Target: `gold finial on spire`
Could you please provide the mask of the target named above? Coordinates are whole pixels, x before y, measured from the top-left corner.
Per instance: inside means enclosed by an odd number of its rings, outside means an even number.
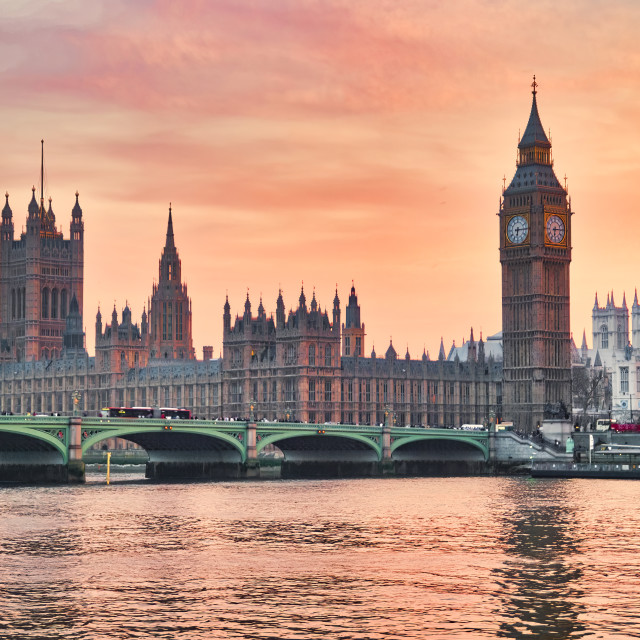
[[[567,176],[565,172],[564,179],[564,186],[566,192],[567,186]]]
[[[532,94],[535,96],[537,92],[537,88],[538,84],[536,81],[536,78],[534,73],[533,80],[532,85],[531,85],[533,89]]]

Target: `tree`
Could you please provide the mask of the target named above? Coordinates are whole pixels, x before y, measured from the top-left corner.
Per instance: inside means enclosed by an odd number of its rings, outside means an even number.
[[[584,425],[587,421],[587,413],[589,409],[597,410],[602,406],[602,402],[605,398],[608,385],[608,379],[602,368],[598,368],[574,367],[572,371],[572,393],[574,406],[581,408],[583,412],[581,421]]]

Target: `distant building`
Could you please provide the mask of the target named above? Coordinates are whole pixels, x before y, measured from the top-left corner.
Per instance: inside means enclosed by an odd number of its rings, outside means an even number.
[[[616,307],[613,290],[607,296],[605,305],[601,307],[596,293],[592,314],[592,348],[588,347],[585,333],[579,353],[580,362],[590,372],[602,370],[605,374],[610,388],[607,393],[602,393],[593,411],[605,416],[611,415],[612,419],[622,422],[640,421],[640,307],[636,291],[631,309],[631,331],[629,325],[629,310],[624,293],[621,305]]]

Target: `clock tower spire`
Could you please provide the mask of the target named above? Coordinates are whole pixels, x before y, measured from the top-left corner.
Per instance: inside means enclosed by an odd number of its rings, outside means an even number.
[[[500,238],[500,260],[502,269],[503,369],[503,418],[514,422],[518,428],[532,431],[546,416],[562,419],[570,415],[571,403],[570,309],[571,215],[570,199],[554,174],[550,142],[542,127],[537,104],[537,83],[534,76],[532,87],[533,98],[528,124],[519,142],[515,176],[503,193],[499,212]]]

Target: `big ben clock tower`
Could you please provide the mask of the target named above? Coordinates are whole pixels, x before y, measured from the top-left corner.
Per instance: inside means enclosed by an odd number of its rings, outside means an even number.
[[[550,142],[541,124],[536,101],[537,85],[534,75],[532,105],[528,124],[518,146],[517,168],[511,183],[503,192],[499,211],[500,237],[500,260],[502,268],[503,386],[503,419],[513,421],[517,428],[531,432],[542,422],[546,411],[564,419],[563,410],[571,410],[570,302],[571,214],[570,200],[554,173]]]

